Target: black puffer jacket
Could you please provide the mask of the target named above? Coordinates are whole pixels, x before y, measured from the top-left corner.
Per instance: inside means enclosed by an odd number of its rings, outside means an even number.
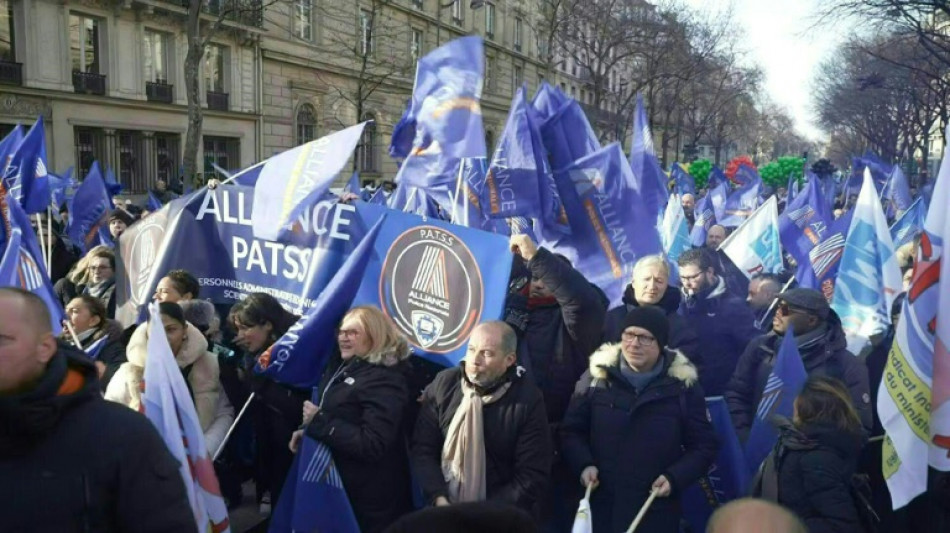
[[[661,299],[655,305],[663,309],[669,321],[669,339],[667,344],[669,348],[683,353],[696,368],[702,377],[703,371],[703,362],[701,354],[700,340],[696,332],[678,312],[682,297],[679,287],[668,286]],[[623,298],[623,304],[608,311],[605,317],[603,343],[619,343],[621,339],[623,320],[629,312],[641,305],[636,298],[632,285],[627,285]]]
[[[378,532],[412,509],[412,503],[408,456],[408,437],[405,424],[408,406],[411,401],[408,384],[409,365],[407,361],[374,364],[360,358],[353,358],[345,363],[337,356],[325,370],[318,389],[321,409],[306,428],[307,435],[326,444],[330,448],[361,531],[365,533]]]
[[[590,497],[594,531],[625,531],[647,498],[653,483],[660,475],[665,475],[674,490],[669,497],[655,499],[639,530],[658,533],[679,531],[680,497],[683,490],[705,474],[716,456],[718,445],[712,426],[707,417],[704,396],[695,368],[681,353],[665,350],[657,364],[663,366],[660,372],[639,394],[621,373],[621,357],[619,344],[606,344],[592,355],[589,369],[579,381],[569,409],[561,426],[562,451],[577,480],[585,467],[597,466],[600,484]]]
[[[599,345],[606,309],[606,304],[597,289],[569,264],[544,248],[539,248],[536,255],[527,264],[533,278],[539,279],[553,292],[555,301],[552,305],[530,309],[527,329],[519,344],[519,356],[531,377],[542,391],[548,419],[551,423],[556,423],[563,419],[575,383],[588,366],[588,357]]]
[[[847,343],[839,318],[834,311],[830,311],[824,336],[798,347],[807,375],[826,375],[842,381],[848,388],[865,430],[871,432],[872,418],[867,367],[846,349]],[[739,438],[744,441],[752,425],[761,396],[777,357],[782,338],[773,332],[756,338],[750,343],[740,358],[724,395]]]
[[[775,463],[778,482],[778,502],[792,511],[804,521],[811,533],[861,533],[863,529],[860,522],[856,504],[851,492],[851,479],[854,473],[862,443],[861,437],[827,425],[816,425],[798,430],[787,423],[780,428],[781,435],[775,449]]]
[[[541,497],[549,477],[552,452],[551,438],[541,393],[529,379],[520,376],[513,366],[506,375],[513,384],[501,399],[483,407],[483,420],[486,467],[487,499],[505,502],[516,505],[530,512]],[[414,432],[411,459],[414,472],[427,500],[432,503],[438,496],[447,496],[447,489],[441,466],[442,449],[449,426],[462,400],[461,380],[465,378],[461,366],[442,371],[425,391]]]
[[[86,356],[62,344],[34,390],[17,396],[0,398],[0,491],[0,529],[6,533],[47,532],[67,533],[74,532],[195,532],[196,526],[177,464],[153,426],[145,417],[121,405],[102,400],[95,368]]]

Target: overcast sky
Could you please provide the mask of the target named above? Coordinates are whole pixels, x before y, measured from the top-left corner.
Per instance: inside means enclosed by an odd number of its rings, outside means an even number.
[[[812,17],[822,0],[685,0],[693,9],[716,11],[734,5],[735,26],[740,33],[738,41],[741,47],[748,51],[750,60],[757,62],[765,73],[765,90],[775,102],[789,109],[800,133],[816,138],[824,137],[824,133],[819,130],[816,118],[811,109],[810,91],[813,73],[823,58],[831,54],[835,45],[845,36],[826,31],[817,33],[807,31],[813,23]]]

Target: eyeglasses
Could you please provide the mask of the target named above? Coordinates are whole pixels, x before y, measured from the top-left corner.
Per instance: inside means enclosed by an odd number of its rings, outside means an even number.
[[[338,337],[353,338],[359,336],[361,332],[357,330],[353,329],[345,330],[347,329],[340,329],[337,333]]]
[[[632,333],[633,332],[623,332],[621,337],[623,342],[632,342],[635,340],[637,344],[644,346],[651,346],[656,343],[656,338],[648,335]]]
[[[777,311],[784,316],[789,316],[792,314],[813,314],[808,311],[790,306],[787,302],[782,302],[777,306]]]
[[[88,268],[89,271],[95,271],[112,270],[112,267],[108,265],[90,265]]]

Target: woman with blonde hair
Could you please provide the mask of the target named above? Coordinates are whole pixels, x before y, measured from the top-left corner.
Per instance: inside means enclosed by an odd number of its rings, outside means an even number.
[[[360,306],[351,309],[343,318],[337,336],[339,350],[331,359],[315,392],[320,403],[304,403],[304,426],[294,434],[289,447],[296,453],[303,435],[323,443],[330,448],[361,531],[365,533],[379,532],[412,508],[407,445],[407,415],[411,398],[408,382],[410,353],[406,339],[397,331],[393,323],[377,307]]]

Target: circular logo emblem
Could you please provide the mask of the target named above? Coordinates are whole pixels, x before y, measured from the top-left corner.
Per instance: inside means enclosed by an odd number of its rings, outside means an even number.
[[[449,353],[466,342],[477,323],[483,309],[483,282],[477,262],[468,247],[455,235],[449,231],[433,226],[422,226],[408,230],[395,239],[388,251],[383,266],[380,281],[380,300],[383,310],[412,344],[434,353]]]
[[[165,227],[167,219],[164,213],[158,212],[150,215],[134,227],[135,232],[127,253],[122,254],[127,267],[127,275],[131,286],[130,299],[134,305],[138,306],[149,301],[151,296],[149,284],[149,278],[158,254],[165,237]],[[125,235],[120,241],[126,242]]]
[[[43,286],[43,274],[38,264],[31,254],[24,249],[20,250],[20,260],[17,269],[17,280],[20,288],[31,292],[35,291]]]

